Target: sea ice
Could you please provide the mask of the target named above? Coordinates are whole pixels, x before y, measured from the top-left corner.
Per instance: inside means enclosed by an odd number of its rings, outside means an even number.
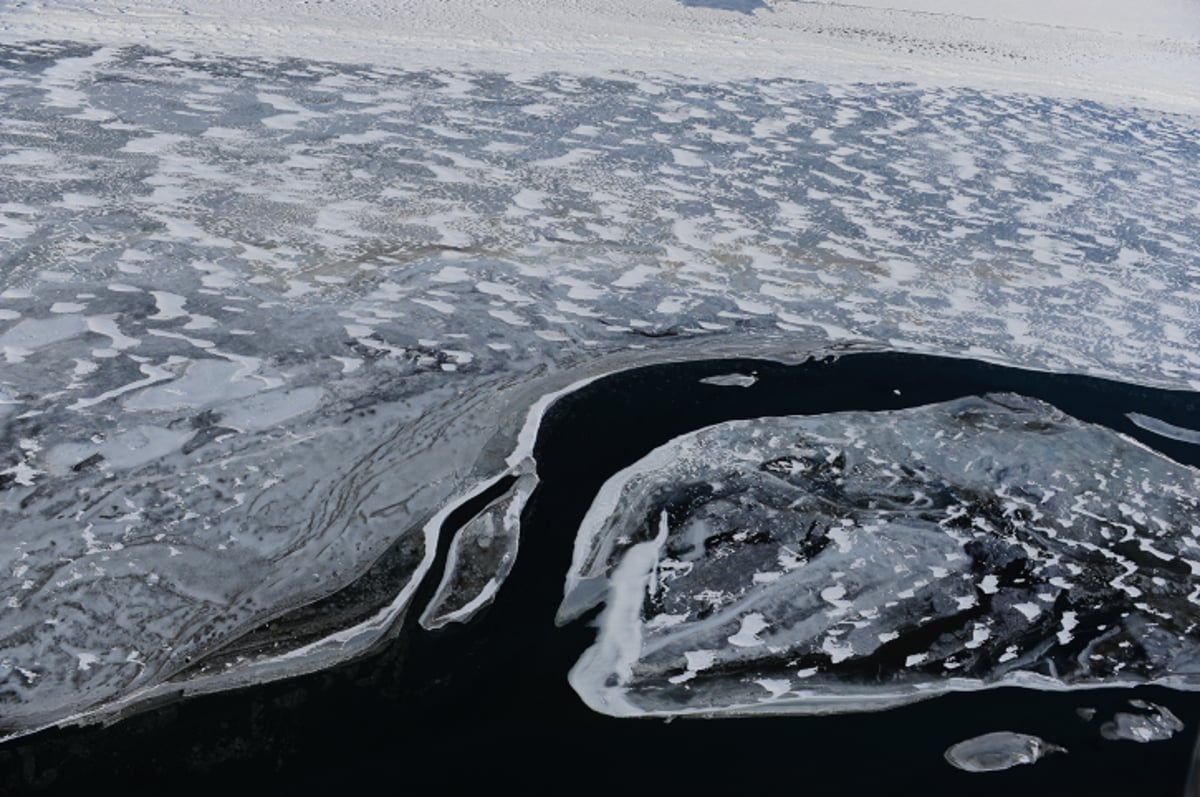
[[[420,619],[422,626],[428,629],[439,628],[451,622],[465,622],[489,603],[512,569],[518,552],[520,520],[520,513],[537,480],[529,474],[518,478],[512,487],[462,527],[454,536],[442,580]]]
[[[757,381],[757,377],[747,374],[733,373],[710,376],[699,380],[703,384],[723,387],[752,387]]]
[[[1132,708],[1140,709],[1138,713],[1128,712],[1117,712],[1110,721],[1105,722],[1099,731],[1104,738],[1112,740],[1127,740],[1142,743],[1169,739],[1186,726],[1169,708],[1148,701],[1134,699],[1129,701]]]
[[[1200,688],[1200,644],[1192,620],[1200,591],[1196,518],[1200,500],[1200,474],[1103,427],[1082,423],[1035,399],[996,393],[888,413],[851,412],[727,422],[679,437],[613,477],[602,488],[580,528],[558,618],[567,622],[604,600],[598,639],[571,671],[571,685],[592,708],[614,715],[713,713],[813,713],[878,708],[948,692],[1013,684],[1051,689],[1153,682]],[[715,662],[697,672],[687,654],[698,649],[715,651]]]
[[[406,612],[452,507],[504,475],[531,474],[532,430],[522,426],[531,406],[587,378],[635,365],[729,355],[795,360],[853,349],[926,351],[1181,388],[1200,383],[1197,353],[1197,140],[1191,118],[1014,92],[890,83],[835,86],[789,78],[710,79],[382,67],[55,41],[12,41],[5,32],[0,94],[0,486],[0,733],[25,733],[48,724],[116,715],[146,699],[242,685],[327,665],[367,650]],[[436,617],[465,617],[492,595],[516,549],[517,494],[464,528]],[[1002,620],[1085,639],[1087,613],[1073,627],[1037,593],[1014,598]],[[761,587],[786,587],[806,553],[795,546],[745,574]],[[971,628],[981,651],[1003,639],[1013,668],[1028,654],[1004,627]],[[820,639],[821,649],[854,662],[860,641],[849,631]],[[752,697],[788,701],[780,675],[762,675]],[[740,624],[722,635],[765,644],[735,649],[760,654],[772,645],[772,627],[738,636]],[[820,603],[823,612],[854,612],[850,588]],[[1171,546],[1156,539],[1138,553],[1158,562]]]
[[[967,772],[988,772],[1008,769],[1018,765],[1034,763],[1050,753],[1067,752],[1065,748],[1047,742],[1039,737],[1008,731],[984,734],[958,743],[945,750],[945,758],[952,765]]]

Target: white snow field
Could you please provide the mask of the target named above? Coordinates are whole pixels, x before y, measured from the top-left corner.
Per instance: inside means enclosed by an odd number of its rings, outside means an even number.
[[[848,3],[777,0],[566,0],[402,0],[393,3],[368,0],[207,0],[42,0],[10,0],[1,7],[0,33],[11,39],[48,38],[259,56],[281,56],[409,68],[470,68],[530,74],[558,71],[589,75],[633,71],[675,75],[708,81],[765,77],[793,77],[826,82],[918,80],[928,84],[1030,91],[1045,95],[1128,100],[1155,107],[1194,111],[1200,92],[1197,81],[1200,10],[1189,0],[1150,0],[1134,3],[1112,0],[1044,2],[1033,0],[864,0]]]
[[[1184,389],[1200,388],[1200,11],[1188,1],[1040,3],[570,2],[175,2],[0,2],[0,726],[9,736],[56,724],[113,717],[151,698],[211,691],[320,668],[363,652],[401,618],[431,561],[441,522],[458,503],[513,475],[517,480],[462,531],[427,625],[467,619],[494,595],[517,554],[520,510],[536,482],[533,443],[541,414],[561,392],[630,365],[725,356],[802,358],[841,350],[915,350]]]

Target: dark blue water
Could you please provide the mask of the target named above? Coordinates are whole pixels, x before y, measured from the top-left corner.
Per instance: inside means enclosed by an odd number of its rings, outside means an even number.
[[[526,510],[520,559],[494,605],[466,627],[423,633],[410,618],[388,646],[370,658],[322,673],[152,709],[108,728],[46,732],[0,746],[0,793],[138,792],[291,794],[464,792],[537,786],[564,793],[628,792],[765,793],[785,789],[810,795],[918,794],[1021,795],[1181,794],[1200,717],[1200,695],[1153,688],[1047,693],[1012,688],[945,697],[879,713],[818,717],[700,720],[618,720],[593,714],[569,691],[565,674],[594,635],[585,621],[561,630],[552,625],[575,530],[596,490],[608,476],[678,434],[721,420],[783,414],[892,409],[992,391],[1015,391],[1051,402],[1071,415],[1125,432],[1181,462],[1200,466],[1200,447],[1157,437],[1130,424],[1123,413],[1138,411],[1183,426],[1200,426],[1200,395],[1156,390],[1083,377],[1033,373],[970,361],[880,353],[788,367],[761,361],[708,362],[637,369],[605,379],[559,401],[545,419],[536,450],[543,482]],[[1070,753],[1000,773],[968,774],[951,768],[941,757],[946,746],[996,729],[1031,733],[1068,748]],[[1133,696],[1170,707],[1188,726],[1172,740],[1143,745],[1102,739],[1098,727]],[[701,385],[698,379],[731,371],[756,372],[759,382],[746,389]],[[1082,707],[1098,708],[1096,720],[1084,721],[1075,711]],[[420,597],[428,598],[437,579],[436,567]]]

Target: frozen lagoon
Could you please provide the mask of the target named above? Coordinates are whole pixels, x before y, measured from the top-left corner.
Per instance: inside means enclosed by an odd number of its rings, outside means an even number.
[[[2,217],[5,462],[5,720],[11,733],[185,689],[219,689],[326,665],[367,649],[400,617],[430,560],[437,512],[506,473],[527,474],[520,432],[536,399],[581,379],[639,363],[753,353],[791,359],[861,347],[933,351],[1165,386],[1196,386],[1195,120],[1083,102],[998,92],[888,85],[837,87],[791,80],[700,83],[370,68],[47,43],[5,48]],[[348,586],[387,550],[390,576],[370,598],[278,633],[279,617]],[[203,660],[238,639],[235,655]]]

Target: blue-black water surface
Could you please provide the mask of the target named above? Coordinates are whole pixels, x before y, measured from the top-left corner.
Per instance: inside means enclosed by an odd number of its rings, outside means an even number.
[[[594,635],[586,621],[558,630],[552,623],[575,530],[600,484],[612,473],[680,433],[722,420],[835,411],[895,409],[992,391],[1012,391],[1042,399],[1084,421],[1105,424],[1189,465],[1200,465],[1199,447],[1153,435],[1127,421],[1130,410],[1193,429],[1200,414],[1200,395],[1156,390],[1085,377],[1024,371],[964,360],[897,354],[857,354],[794,366],[758,361],[713,361],[636,369],[603,379],[560,400],[545,418],[536,447],[542,483],[526,510],[520,558],[494,605],[469,625],[426,634],[411,615],[388,646],[371,657],[336,669],[246,690],[161,706],[108,727],[49,731],[0,746],[0,792],[78,792],[85,788],[249,793],[422,792],[435,788],[456,792],[539,785],[565,792],[684,790],[702,794],[725,790],[803,789],[808,794],[922,793],[929,794],[1180,794],[1200,714],[1200,696],[1152,687],[1051,693],[1012,688],[954,695],[878,713],[833,716],[706,720],[617,720],[593,714],[570,691],[564,675]],[[981,775],[955,771],[941,758],[946,746],[996,729],[1032,733],[1070,750],[1030,766]],[[1133,696],[1167,705],[1188,725],[1173,739],[1146,745],[1105,740],[1098,727]],[[706,386],[697,380],[733,371],[756,374],[758,382],[749,388]],[[439,561],[417,601],[428,600],[445,558],[446,534]],[[1086,722],[1075,711],[1096,707],[1096,718]],[[468,507],[449,520],[448,527],[468,520]]]

